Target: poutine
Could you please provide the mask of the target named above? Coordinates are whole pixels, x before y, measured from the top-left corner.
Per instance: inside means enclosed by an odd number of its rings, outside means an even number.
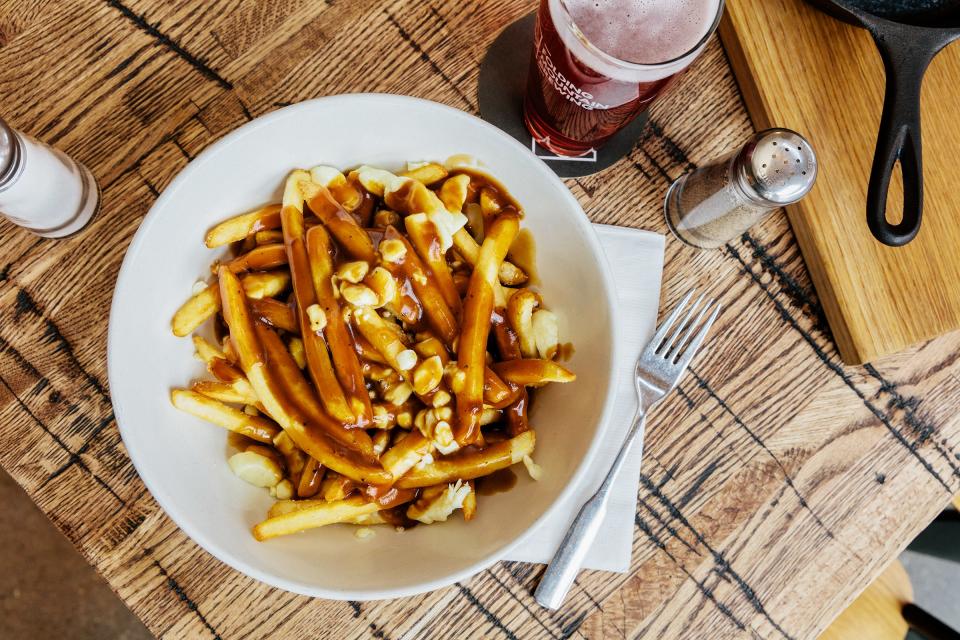
[[[534,389],[552,382],[572,382],[576,376],[557,361],[560,350],[558,322],[523,270],[509,258],[523,218],[522,209],[496,180],[470,167],[413,162],[400,174],[364,165],[346,174],[327,166],[293,170],[285,181],[282,201],[233,217],[211,228],[204,239],[208,249],[231,247],[233,257],[213,263],[211,282],[200,282],[172,319],[173,334],[188,337],[209,321],[221,330],[216,342],[194,334],[194,350],[212,377],[170,392],[174,407],[233,432],[231,443],[239,450],[227,460],[232,471],[243,480],[268,490],[277,500],[252,532],[259,541],[335,523],[406,526],[446,521],[458,508],[467,521],[477,514],[476,480],[523,461],[536,480],[541,470],[531,459],[537,439],[527,417]]]

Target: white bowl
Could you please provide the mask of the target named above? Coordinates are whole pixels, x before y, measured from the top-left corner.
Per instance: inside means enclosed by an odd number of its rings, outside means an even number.
[[[612,403],[615,386],[612,352],[615,344],[614,287],[602,249],[581,207],[554,173],[514,139],[469,114],[432,102],[400,96],[367,94],[329,97],[286,107],[250,122],[204,151],[179,174],[152,207],[131,243],[118,278],[111,311],[108,344],[109,379],[117,421],[128,452],[143,481],[167,514],[199,545],[235,569],[271,585],[310,596],[362,600],[405,596],[439,588],[477,573],[507,555],[571,491],[596,452]],[[170,318],[218,254],[203,246],[204,231],[220,220],[279,198],[285,175],[293,168],[327,164],[343,168],[365,163],[397,170],[408,160],[441,160],[460,152],[474,156],[508,188],[526,210],[525,227],[534,231],[543,298],[560,316],[562,341],[573,341],[576,351],[568,365],[579,375],[574,384],[550,386],[537,395],[531,421],[538,434],[534,458],[544,469],[543,479],[534,483],[520,467],[518,485],[509,492],[480,498],[477,519],[465,524],[458,515],[447,522],[400,532],[381,526],[373,538],[358,541],[351,526],[334,526],[264,542],[254,541],[249,528],[263,518],[272,500],[266,493],[235,478],[226,464],[226,432],[172,408],[168,391],[204,374],[189,340],[171,335]]]

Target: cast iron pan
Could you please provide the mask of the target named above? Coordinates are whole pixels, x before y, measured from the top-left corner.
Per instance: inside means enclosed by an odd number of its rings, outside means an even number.
[[[887,76],[885,99],[867,197],[867,222],[872,233],[881,242],[890,246],[901,246],[911,241],[919,231],[923,206],[923,183],[920,112],[920,98],[923,75],[934,56],[948,44],[960,37],[960,0],[807,0],[812,4],[840,20],[868,29],[873,36],[883,60]],[[899,159],[904,185],[903,216],[899,223],[891,224],[886,217],[886,202],[892,173]]]

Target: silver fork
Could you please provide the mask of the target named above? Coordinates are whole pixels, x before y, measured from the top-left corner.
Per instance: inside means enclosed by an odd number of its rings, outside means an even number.
[[[705,338],[720,309],[720,305],[712,299],[703,304],[704,296],[700,296],[668,336],[669,332],[695,293],[690,291],[657,329],[656,333],[640,355],[635,368],[635,383],[638,396],[638,407],[631,427],[612,466],[596,493],[584,504],[550,563],[535,593],[536,601],[546,608],[555,609],[561,605],[580,568],[605,516],[611,487],[621,469],[638,434],[642,433],[647,412],[675,388]]]

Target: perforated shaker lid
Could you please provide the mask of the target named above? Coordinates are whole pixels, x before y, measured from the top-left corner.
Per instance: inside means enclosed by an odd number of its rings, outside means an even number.
[[[15,179],[21,165],[21,152],[19,140],[12,130],[1,118],[0,121],[0,189],[2,189]]]
[[[807,194],[815,183],[818,168],[815,152],[807,140],[797,133],[788,129],[774,128],[756,133],[743,149],[738,160],[740,178],[759,198],[777,205],[785,205],[797,202]]]

